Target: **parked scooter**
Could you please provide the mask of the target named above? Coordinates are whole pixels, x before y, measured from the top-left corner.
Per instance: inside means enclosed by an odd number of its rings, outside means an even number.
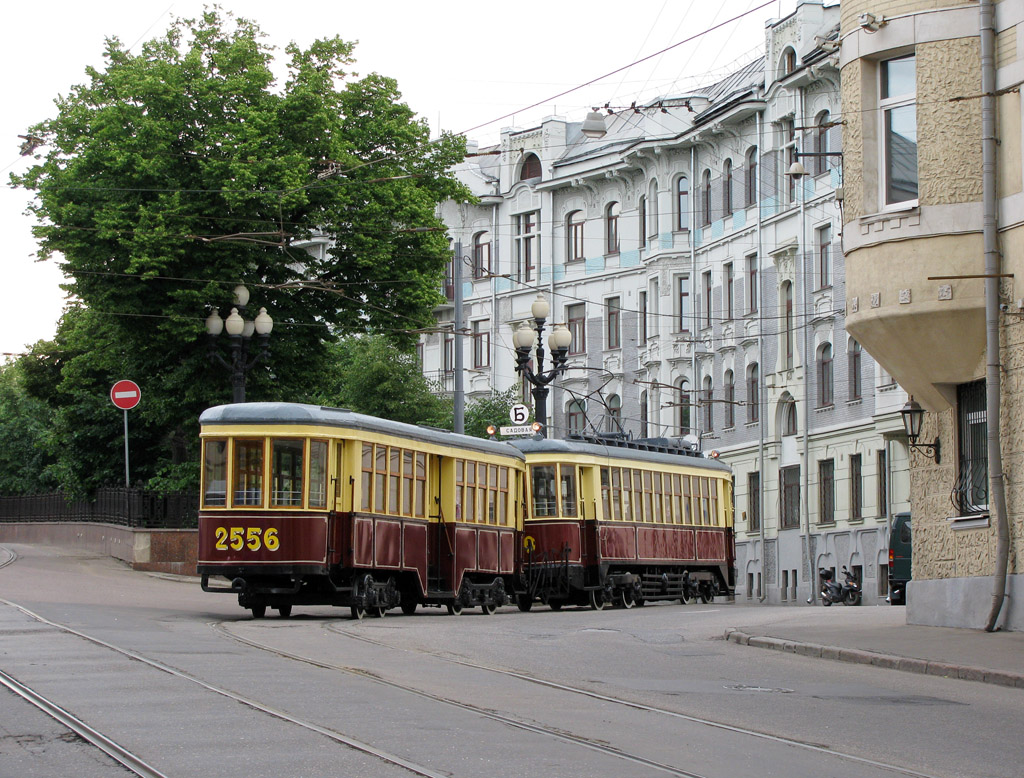
[[[833,603],[842,603],[849,606],[861,604],[861,590],[853,574],[844,566],[842,570],[845,581],[842,585],[835,581],[831,570],[824,568],[819,569],[819,575],[822,581],[820,592],[823,606],[829,606]]]

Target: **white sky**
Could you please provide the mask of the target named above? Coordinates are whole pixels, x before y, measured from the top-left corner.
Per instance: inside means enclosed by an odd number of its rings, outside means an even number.
[[[396,79],[409,107],[428,120],[431,128],[462,132],[484,144],[495,142],[502,126],[530,127],[554,113],[579,122],[591,107],[608,103],[617,108],[711,83],[761,54],[766,21],[792,13],[796,0],[776,0],[737,21],[593,85],[555,99],[550,98],[659,51],[764,4],[766,0],[723,0],[715,4],[698,0],[593,0],[585,5],[556,0],[520,0],[512,4],[462,0],[379,0],[372,2],[305,0],[223,0],[222,8],[254,20],[278,49],[293,40],[306,47],[316,38],[337,36],[356,42],[354,71],[361,74],[375,71]],[[54,99],[85,79],[85,66],[103,67],[104,37],[115,36],[138,52],[138,42],[164,33],[172,16],[190,17],[200,13],[204,3],[194,0],[101,0],[95,3],[55,0],[42,5],[13,3],[3,13],[6,36],[0,47],[0,71],[3,75],[0,121],[0,220],[6,241],[0,260],[0,360],[42,338],[52,338],[63,306],[62,276],[55,262],[35,262],[31,219],[23,215],[29,193],[7,186],[8,174],[25,170],[28,160],[19,156],[19,137],[31,125],[55,114]]]

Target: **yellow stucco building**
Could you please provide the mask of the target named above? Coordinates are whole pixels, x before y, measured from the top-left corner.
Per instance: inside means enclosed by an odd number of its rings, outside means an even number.
[[[911,452],[911,507],[913,518],[913,579],[908,590],[908,621],[921,624],[1024,629],[1024,598],[1013,598],[1024,586],[1020,565],[1024,542],[1024,212],[1020,85],[1024,79],[1023,0],[989,3],[923,0],[842,0],[840,58],[843,117],[843,242],[847,275],[847,329],[926,411],[918,444],[935,444]],[[996,418],[1002,468],[986,443],[990,419]],[[995,134],[987,178],[984,150],[986,108]],[[998,400],[985,396],[994,374],[999,384]],[[983,87],[983,62],[990,65],[988,88]]]

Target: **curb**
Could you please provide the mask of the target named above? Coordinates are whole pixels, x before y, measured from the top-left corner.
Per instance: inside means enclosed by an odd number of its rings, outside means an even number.
[[[741,645],[787,652],[805,656],[869,665],[906,672],[961,679],[1015,688],[1024,688],[1024,674],[892,655],[868,650],[837,647],[764,636],[750,635],[735,629],[726,629],[724,639]]]

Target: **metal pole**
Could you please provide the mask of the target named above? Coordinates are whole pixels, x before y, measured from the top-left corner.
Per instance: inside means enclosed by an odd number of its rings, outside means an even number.
[[[126,408],[123,412],[124,420],[124,448],[125,470],[125,481],[126,489],[130,488],[129,465],[129,454],[128,431],[128,412]]]
[[[453,262],[454,305],[455,309],[454,362],[453,431],[460,434],[464,433],[464,413],[465,409],[463,335],[464,326],[463,317],[462,256],[462,241],[456,241]]]

